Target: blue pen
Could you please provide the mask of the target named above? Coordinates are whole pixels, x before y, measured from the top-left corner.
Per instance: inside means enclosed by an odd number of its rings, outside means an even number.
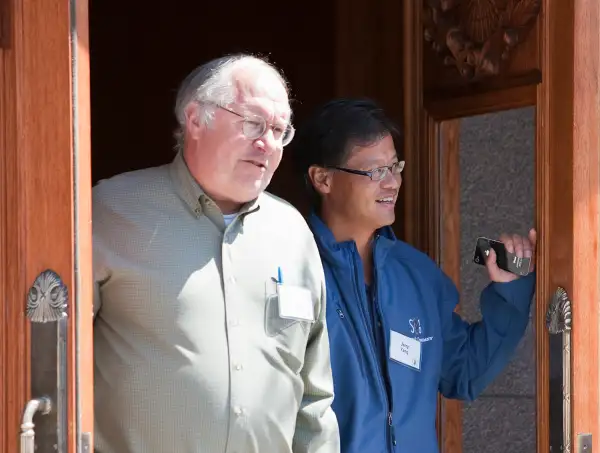
[[[282,276],[282,274],[281,267],[278,267],[278,283],[281,284],[283,283]]]

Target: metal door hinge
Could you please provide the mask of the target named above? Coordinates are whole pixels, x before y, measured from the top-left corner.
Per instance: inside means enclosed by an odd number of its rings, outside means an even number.
[[[592,433],[581,433],[577,435],[576,448],[576,453],[592,453]]]

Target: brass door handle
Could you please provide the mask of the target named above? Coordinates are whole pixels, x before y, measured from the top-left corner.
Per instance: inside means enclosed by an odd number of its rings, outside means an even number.
[[[559,286],[553,295],[546,314],[546,325],[550,334],[555,335],[562,335],[562,340],[561,357],[556,359],[561,363],[562,379],[562,394],[554,397],[562,399],[562,424],[563,428],[562,437],[562,445],[551,445],[551,450],[561,451],[565,453],[570,453],[573,447],[572,442],[572,403],[571,368],[572,361],[571,356],[572,303],[565,289]],[[553,398],[552,391],[549,398]]]
[[[35,453],[35,435],[33,419],[34,415],[39,411],[43,415],[49,414],[52,408],[52,404],[50,398],[44,397],[33,399],[26,404],[22,419],[20,441],[20,453]]]

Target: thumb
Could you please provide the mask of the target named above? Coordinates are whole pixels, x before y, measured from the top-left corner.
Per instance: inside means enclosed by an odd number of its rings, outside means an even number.
[[[496,263],[497,258],[494,249],[490,248],[491,249],[488,249],[489,254],[485,257],[485,264],[489,271],[491,271],[494,269],[498,269],[498,267]]]
[[[501,271],[497,264],[497,257],[495,251],[490,247],[489,254],[485,260],[485,264],[491,281],[501,281],[502,272]]]
[[[489,254],[485,258],[485,268],[486,266],[491,280],[495,280],[500,270],[496,261],[496,253],[493,248],[490,247],[488,250]]]
[[[489,277],[491,281],[500,283],[513,281],[518,278],[518,276],[509,272],[500,269],[497,263],[497,257],[495,252],[493,249],[489,249],[489,254],[486,260],[486,265]]]

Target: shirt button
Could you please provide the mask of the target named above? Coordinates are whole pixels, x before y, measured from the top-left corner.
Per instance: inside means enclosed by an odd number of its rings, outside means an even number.
[[[234,276],[230,276],[228,280],[230,284],[235,284],[236,282],[236,280]]]
[[[235,369],[239,371],[243,369],[243,366],[240,364],[236,364],[235,367]]]
[[[239,320],[235,319],[234,319],[230,321],[230,325],[233,327],[236,327],[240,325],[240,324]]]
[[[238,416],[242,415],[243,411],[239,406],[235,406],[233,409],[234,414]]]

